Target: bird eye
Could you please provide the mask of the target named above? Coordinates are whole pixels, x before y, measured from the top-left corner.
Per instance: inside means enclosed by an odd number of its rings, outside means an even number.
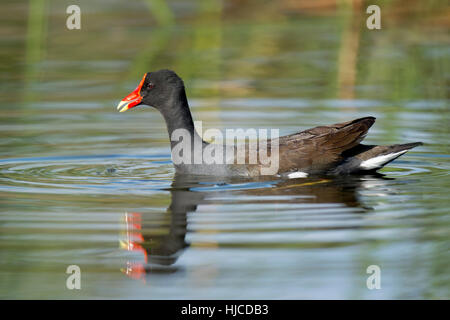
[[[155,85],[151,82],[149,82],[147,86],[148,89],[152,89],[154,86]]]

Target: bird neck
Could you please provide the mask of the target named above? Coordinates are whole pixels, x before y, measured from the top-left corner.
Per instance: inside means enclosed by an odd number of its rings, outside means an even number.
[[[171,140],[171,148],[179,141],[172,141],[172,137],[177,136],[173,134],[177,130],[183,129],[187,131],[191,139],[192,147],[195,141],[199,142],[203,142],[202,138],[198,135],[195,129],[191,112],[190,111],[184,87],[175,88],[168,101],[165,109],[163,107],[161,112],[165,120],[170,140]]]

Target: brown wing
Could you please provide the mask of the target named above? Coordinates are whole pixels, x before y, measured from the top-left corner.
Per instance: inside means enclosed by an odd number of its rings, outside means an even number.
[[[328,126],[320,126],[297,133],[279,138],[279,173],[294,171],[306,171],[312,173],[320,173],[334,166],[342,160],[342,153],[347,150],[357,145],[363,140],[369,129],[375,121],[375,117],[365,117],[342,123],[335,124]]]

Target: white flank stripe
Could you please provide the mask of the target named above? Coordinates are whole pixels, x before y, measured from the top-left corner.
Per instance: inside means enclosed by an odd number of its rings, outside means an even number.
[[[404,150],[399,152],[375,157],[362,162],[359,167],[366,170],[370,170],[382,167],[385,164],[391,160],[407,152],[409,150]]]
[[[298,171],[300,172],[293,172],[288,174],[287,177],[291,179],[292,178],[303,178],[308,176],[308,173],[302,172]]]

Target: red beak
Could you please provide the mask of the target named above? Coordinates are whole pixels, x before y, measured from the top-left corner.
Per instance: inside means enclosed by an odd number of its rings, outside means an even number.
[[[142,99],[142,96],[140,95],[140,91],[145,80],[146,76],[146,74],[145,73],[142,79],[136,89],[124,98],[118,105],[117,109],[121,112],[127,111],[127,110],[136,106],[141,103]]]

